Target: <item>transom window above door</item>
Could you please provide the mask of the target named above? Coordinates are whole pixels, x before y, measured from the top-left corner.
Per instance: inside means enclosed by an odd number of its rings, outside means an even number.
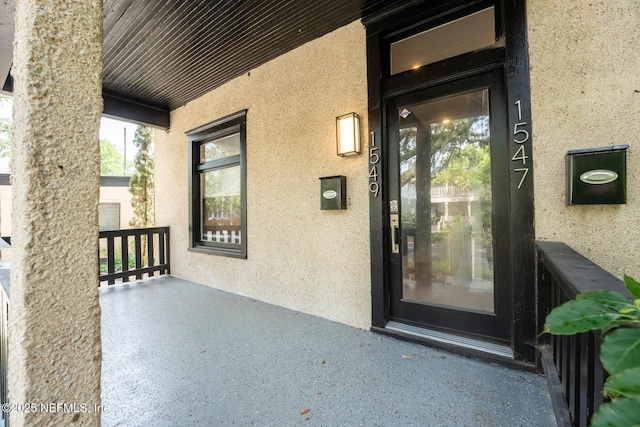
[[[390,49],[390,71],[391,75],[417,68],[466,53],[492,46],[496,43],[495,7],[488,8],[447,23],[407,37],[391,44]]]

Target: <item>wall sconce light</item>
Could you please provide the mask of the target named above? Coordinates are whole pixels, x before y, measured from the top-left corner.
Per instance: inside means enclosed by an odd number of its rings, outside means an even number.
[[[349,113],[336,118],[336,127],[337,133],[336,137],[337,147],[337,154],[340,156],[350,156],[360,154],[361,150],[360,145],[360,127],[359,116],[355,113]]]

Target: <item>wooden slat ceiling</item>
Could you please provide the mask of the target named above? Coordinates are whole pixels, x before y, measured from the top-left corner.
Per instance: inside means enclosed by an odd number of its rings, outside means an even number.
[[[104,75],[103,89],[105,94],[165,110],[175,109],[238,76],[288,51],[357,19],[389,6],[397,1],[379,0],[138,0],[104,0]],[[13,13],[13,0],[0,2],[0,14]]]

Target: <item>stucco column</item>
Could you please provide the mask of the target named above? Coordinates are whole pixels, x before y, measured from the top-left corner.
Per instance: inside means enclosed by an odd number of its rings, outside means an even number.
[[[93,409],[100,401],[101,348],[97,272],[97,254],[99,183],[99,121],[102,109],[102,0],[18,0],[16,6],[14,61],[12,72],[14,79],[12,162],[13,211],[12,230],[13,260],[12,264],[9,327],[9,399],[13,404],[35,404],[30,412],[18,411],[10,413],[11,426],[37,426],[100,425],[100,417]]]

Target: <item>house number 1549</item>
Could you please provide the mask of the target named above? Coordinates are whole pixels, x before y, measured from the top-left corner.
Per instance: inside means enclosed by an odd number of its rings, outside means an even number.
[[[378,181],[378,173],[377,166],[380,161],[380,156],[377,152],[380,147],[376,147],[375,138],[375,133],[372,131],[370,135],[370,140],[371,142],[369,150],[369,162],[370,166],[369,177],[370,181],[369,186],[369,191],[374,194],[374,197],[378,197],[379,191],[380,189]]]

